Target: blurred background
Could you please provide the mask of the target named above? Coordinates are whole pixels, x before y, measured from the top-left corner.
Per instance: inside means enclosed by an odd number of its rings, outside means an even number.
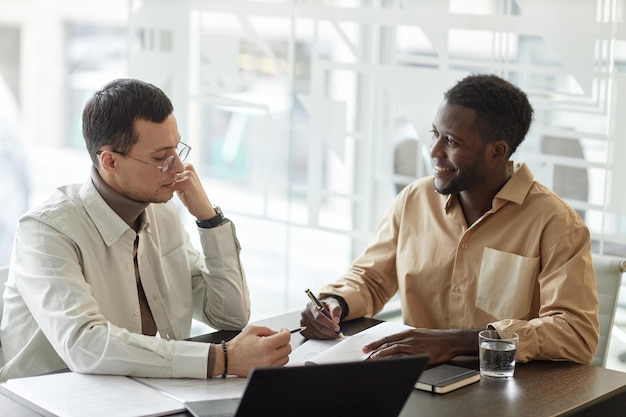
[[[445,90],[469,73],[495,73],[515,83],[528,93],[537,115],[527,139],[512,158],[529,164],[537,179],[556,191],[576,209],[591,229],[594,252],[626,257],[626,165],[617,158],[626,154],[626,31],[623,0],[308,0],[88,0],[0,0],[0,170],[8,198],[0,206],[0,265],[8,264],[16,221],[24,211],[44,201],[56,186],[87,180],[90,164],[81,134],[80,116],[87,97],[113,78],[136,77],[156,84],[172,98],[183,140],[193,147],[189,157],[201,174],[210,197],[236,223],[251,293],[254,320],[301,308],[307,303],[305,288],[315,289],[341,275],[367,242],[382,213],[400,189],[414,179],[429,174],[428,148],[432,118]],[[607,367],[626,367],[626,296],[622,294]],[[185,219],[192,236],[196,236],[193,219]]]

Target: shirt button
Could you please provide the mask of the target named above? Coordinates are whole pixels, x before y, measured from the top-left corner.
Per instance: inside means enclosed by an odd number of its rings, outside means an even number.
[[[129,263],[129,264],[126,265],[127,270],[130,271],[133,269],[133,265]]]
[[[460,246],[464,249],[467,249],[468,245],[465,243],[464,243]]]
[[[456,293],[460,293],[460,289],[457,285],[454,289],[455,294]]]
[[[135,316],[139,316],[140,315],[140,311],[139,309],[135,309],[133,312]]]

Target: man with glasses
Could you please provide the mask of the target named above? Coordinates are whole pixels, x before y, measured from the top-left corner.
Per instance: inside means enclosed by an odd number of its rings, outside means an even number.
[[[9,279],[4,293],[5,307],[0,332],[5,364],[0,371],[0,380],[40,374],[67,368],[79,372],[155,377],[206,378],[230,375],[246,376],[252,367],[283,365],[288,362],[290,333],[257,326],[246,327],[250,312],[248,287],[239,256],[240,248],[233,225],[209,199],[193,166],[183,163],[191,148],[181,141],[171,101],[159,88],[141,81],[121,78],[110,83],[91,97],[83,110],[83,133],[93,164],[90,179],[85,184],[60,187],[50,200],[25,215],[19,222],[10,267]],[[215,345],[188,341],[192,316],[218,329],[243,331],[231,341]],[[203,252],[193,247],[180,219],[179,210],[171,200],[175,193],[196,222]]]

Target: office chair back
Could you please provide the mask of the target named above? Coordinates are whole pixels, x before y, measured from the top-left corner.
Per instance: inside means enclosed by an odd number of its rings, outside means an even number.
[[[599,305],[599,313],[600,337],[597,352],[591,364],[597,366],[605,367],[609,348],[610,337],[612,332],[622,278],[622,274],[626,271],[626,259],[612,256],[593,254],[593,263],[596,276]]]

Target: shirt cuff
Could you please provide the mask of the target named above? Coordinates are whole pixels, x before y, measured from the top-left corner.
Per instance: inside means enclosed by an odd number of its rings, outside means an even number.
[[[215,350],[215,346],[214,344],[210,344],[209,353],[208,352],[207,373],[207,379],[211,378],[214,374],[215,366],[215,359],[216,355]]]
[[[187,341],[176,341],[172,361],[172,378],[186,378],[207,379],[207,374],[210,348],[211,344]]]
[[[234,226],[232,222],[227,222],[221,226],[209,229],[198,229],[200,234],[202,248],[205,255],[210,255],[210,258],[219,258],[231,256],[238,256],[240,250],[239,243],[236,237]]]

